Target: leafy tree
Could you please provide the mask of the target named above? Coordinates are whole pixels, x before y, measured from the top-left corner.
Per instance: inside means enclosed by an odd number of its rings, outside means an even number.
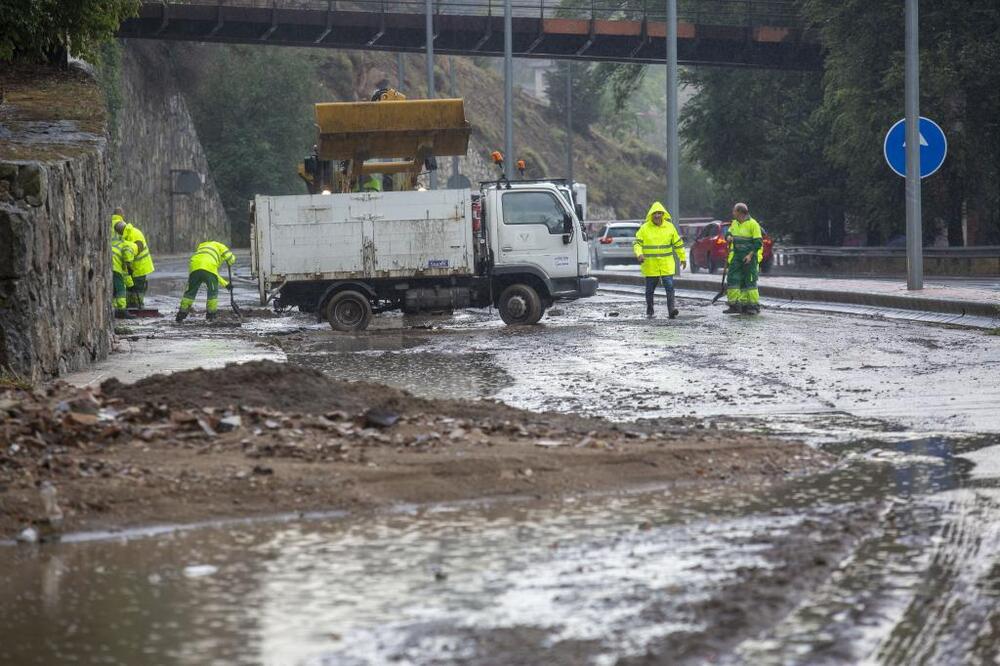
[[[315,142],[313,105],[320,97],[315,55],[303,50],[280,47],[241,46],[188,46],[174,51],[174,57],[188,88],[187,97],[196,126],[224,206],[234,226],[234,239],[248,241],[247,202],[257,193],[276,195],[305,193],[304,186],[297,174],[297,166]]]
[[[809,243],[838,243],[844,234],[843,174],[824,153],[829,128],[825,116],[818,113],[823,97],[820,75],[808,73],[713,69],[685,72],[684,81],[699,91],[685,107],[682,135],[692,156],[719,182],[720,194],[730,203],[740,200],[748,202],[756,217],[767,223],[770,230]]]
[[[904,181],[886,167],[881,148],[886,130],[903,115],[903,4],[850,0],[801,0],[804,20],[813,27],[827,52],[823,74],[727,70],[693,72],[686,79],[699,91],[684,113],[684,133],[693,155],[734,198],[745,198],[770,226],[803,242],[839,243],[846,228],[861,234],[873,245],[904,233]],[[1000,101],[1000,8],[994,0],[946,0],[923,4],[921,15],[921,114],[938,119],[949,138],[949,156],[942,170],[922,183],[925,239],[930,241],[940,228],[947,228],[950,243],[961,244],[965,219],[977,243],[1000,242],[1000,126],[995,120]]]
[[[138,13],[141,0],[0,0],[0,60],[16,59],[34,61],[56,60],[68,53],[88,59],[94,56],[100,44],[114,35],[122,21]]]

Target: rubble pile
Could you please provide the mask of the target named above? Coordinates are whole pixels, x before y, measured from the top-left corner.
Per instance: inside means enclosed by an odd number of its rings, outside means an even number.
[[[366,450],[376,447],[391,447],[400,452],[426,452],[454,445],[493,446],[500,442],[526,440],[544,449],[560,447],[622,449],[628,440],[667,441],[674,437],[667,434],[647,434],[625,430],[609,432],[570,432],[556,425],[483,417],[462,418],[425,412],[401,413],[377,407],[350,412],[339,409],[313,414],[244,405],[177,408],[165,402],[132,404],[120,397],[107,396],[101,389],[81,389],[55,382],[43,390],[10,389],[0,395],[0,483],[32,485],[45,479],[144,474],[143,468],[122,467],[101,458],[101,453],[122,445],[146,451],[151,447],[188,447],[203,452],[239,449],[249,458],[290,458],[310,462],[366,462]]]

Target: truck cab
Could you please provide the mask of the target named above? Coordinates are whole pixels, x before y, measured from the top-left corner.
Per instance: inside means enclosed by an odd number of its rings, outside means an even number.
[[[486,221],[490,236],[489,244],[493,258],[490,274],[499,292],[497,306],[506,322],[511,313],[505,315],[504,288],[516,283],[530,286],[538,295],[541,307],[536,316],[527,316],[537,322],[543,312],[556,301],[592,296],[597,290],[597,279],[590,276],[589,250],[582,223],[557,186],[548,182],[510,182],[485,183],[481,190],[481,214]]]

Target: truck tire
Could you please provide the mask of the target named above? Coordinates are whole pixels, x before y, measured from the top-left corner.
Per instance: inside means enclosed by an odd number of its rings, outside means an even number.
[[[689,267],[691,273],[699,273],[699,267],[695,260],[693,251],[689,259]]]
[[[709,255],[708,266],[708,271],[710,274],[714,274],[718,272],[718,267],[713,256]]]
[[[372,318],[371,305],[367,297],[358,291],[350,290],[345,290],[335,293],[327,302],[323,311],[326,319],[333,330],[344,332],[354,332],[366,330]]]
[[[509,286],[501,293],[498,304],[501,318],[508,325],[530,325],[538,323],[544,311],[540,298],[536,290],[528,285],[519,283]]]

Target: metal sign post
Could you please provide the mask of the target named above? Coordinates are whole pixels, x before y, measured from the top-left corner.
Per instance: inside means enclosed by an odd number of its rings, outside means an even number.
[[[907,286],[909,290],[921,290],[923,286],[921,185],[919,99],[918,0],[906,0],[905,37],[905,59],[906,171],[906,236],[907,258]]]

